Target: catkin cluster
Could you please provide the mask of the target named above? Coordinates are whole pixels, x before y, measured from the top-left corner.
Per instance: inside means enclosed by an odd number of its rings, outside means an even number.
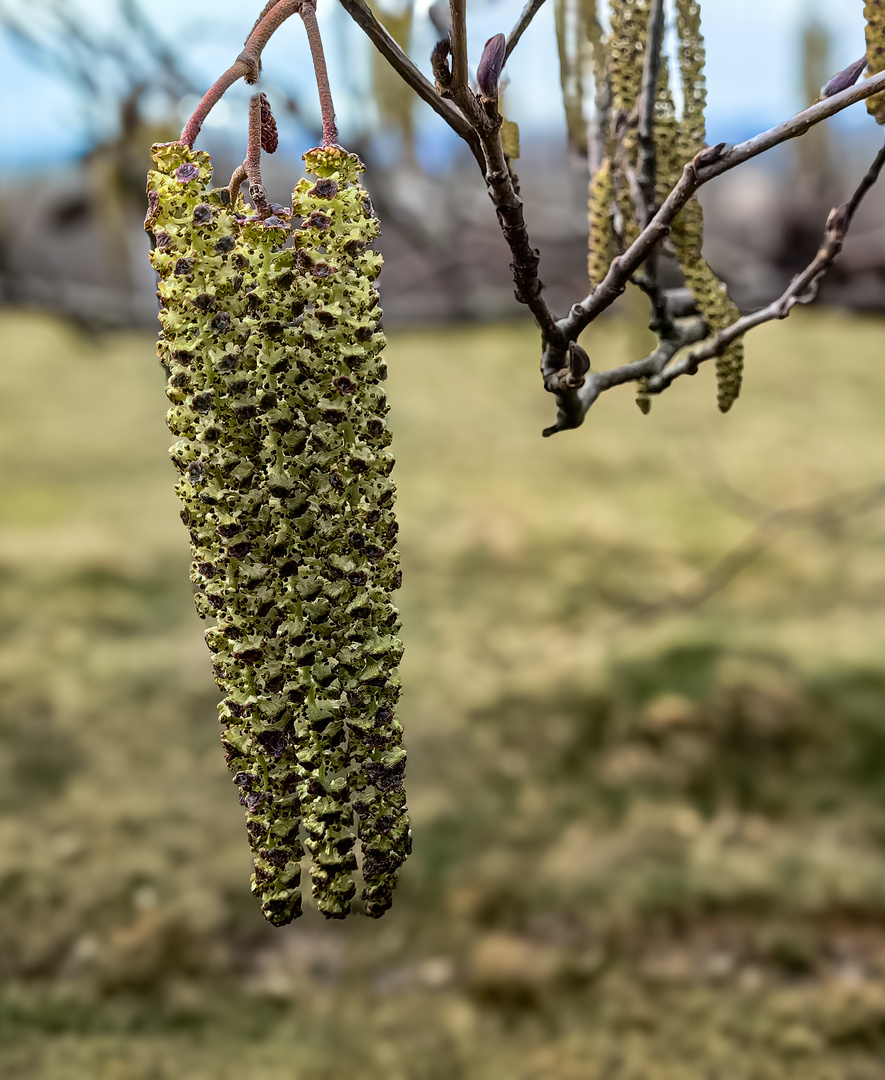
[[[279,206],[265,219],[251,213],[240,197],[232,207],[226,189],[211,189],[209,156],[171,143],[155,147],[146,227],[156,238],[151,260],[159,276],[161,335],[158,352],[169,373],[171,455],[181,474],[177,488],[191,541],[198,613],[216,623],[205,633],[222,702],[223,743],[245,811],[256,866],[251,885],[268,920],[280,926],[301,914],[301,859],[308,850],[313,895],[326,917],[345,917],[356,894],[357,846],[362,850],[363,900],[368,915],[379,916],[389,907],[397,872],[411,846],[402,782],[406,758],[394,710],[398,695],[398,616],[389,596],[398,585],[389,440],[376,280],[382,260],[369,246],[379,230],[354,157],[337,148],[311,151],[305,158],[312,177],[298,183],[291,212]]]
[[[864,8],[867,64],[871,75],[885,70],[885,0],[866,0]],[[885,93],[878,93],[867,99],[867,111],[873,115],[879,124],[885,124]]]

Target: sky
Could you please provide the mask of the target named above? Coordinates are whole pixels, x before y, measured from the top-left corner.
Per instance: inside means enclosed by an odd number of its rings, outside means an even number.
[[[776,123],[803,106],[799,68],[801,29],[806,19],[816,17],[830,32],[833,73],[857,59],[864,53],[863,0],[704,0],[702,11],[707,55],[708,141],[738,141]],[[80,154],[86,138],[81,109],[63,82],[41,69],[0,30],[0,171],[10,174],[51,165]],[[179,54],[186,55],[195,84],[208,85],[235,57],[261,0],[150,0],[151,17]],[[523,135],[564,133],[552,0],[547,1],[508,64],[507,108],[511,118],[519,124]],[[338,106],[344,136],[350,123],[371,120],[373,105],[368,90],[372,48],[333,0],[319,0],[320,21],[325,33],[332,85],[351,86],[354,92],[339,97]],[[296,25],[285,26],[264,53],[264,80],[270,93],[275,80],[292,90],[308,112],[317,111],[306,45]],[[469,59],[475,66],[487,37],[511,29],[523,5],[523,0],[469,0],[468,11]],[[206,131],[241,130],[248,88],[239,85],[210,118]],[[430,159],[451,144],[446,128],[425,106],[419,107],[421,142]],[[428,55],[436,36],[425,13],[428,0],[420,0],[411,53],[419,67],[429,73]],[[68,0],[68,6],[88,13],[90,25],[111,27],[112,0]],[[853,127],[870,122],[861,104],[838,120]],[[7,7],[22,12],[35,9],[30,0],[7,0]],[[196,102],[184,100],[178,104],[182,120]],[[295,141],[305,135],[294,126],[286,136]]]

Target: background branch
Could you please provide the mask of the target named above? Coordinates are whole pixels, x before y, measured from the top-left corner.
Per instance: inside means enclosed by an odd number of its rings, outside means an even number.
[[[357,25],[363,30],[374,45],[391,66],[425,103],[429,105],[468,145],[481,167],[484,167],[484,158],[476,133],[460,112],[440,96],[434,86],[425,77],[376,18],[364,0],[339,0],[340,4]]]
[[[528,0],[519,18],[507,38],[505,49],[505,63],[517,45],[521,37],[532,21],[534,17],[543,5],[546,0]]]

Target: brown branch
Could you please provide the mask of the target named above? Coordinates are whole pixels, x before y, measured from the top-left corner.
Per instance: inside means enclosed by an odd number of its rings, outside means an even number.
[[[646,356],[616,368],[588,374],[580,387],[574,388],[565,385],[559,377],[559,371],[548,374],[545,379],[545,388],[556,394],[557,416],[555,424],[543,430],[543,436],[548,437],[562,430],[576,428],[582,424],[588,410],[602,393],[616,386],[643,378],[650,378],[662,370],[680,350],[702,339],[707,331],[704,322],[697,317],[686,321],[682,325],[674,324],[672,336],[661,340],[656,348]]]
[[[656,394],[662,391],[681,375],[695,373],[700,363],[721,355],[729,345],[752,329],[769,321],[787,318],[795,305],[809,303],[815,298],[820,281],[827,272],[841,251],[845,237],[860,203],[879,177],[885,164],[885,147],[883,147],[848,202],[830,212],[827,220],[823,241],[816,255],[804,270],[796,276],[782,295],[770,304],[737,320],[717,333],[699,348],[689,353],[656,376],[649,384],[649,391]]]
[[[316,16],[316,0],[303,0],[300,11],[307,35],[313,62],[321,107],[323,135],[323,147],[338,146],[338,133],[336,124],[334,107],[321,37]]]
[[[765,516],[747,537],[724,555],[705,573],[693,589],[649,602],[630,600],[607,593],[605,597],[609,602],[628,607],[627,617],[632,621],[643,621],[699,606],[731,583],[742,571],[787,534],[802,528],[812,528],[829,532],[847,519],[879,508],[885,500],[885,484],[877,484],[859,491],[840,493],[820,502],[804,506],[777,509]]]
[[[249,193],[258,214],[262,217],[269,217],[272,212],[267,200],[265,189],[262,182],[260,162],[262,146],[262,95],[259,93],[252,96],[250,102],[248,143],[246,156],[243,166],[249,182]],[[232,192],[232,203],[237,193]]]
[[[359,26],[389,64],[423,101],[431,107],[468,145],[482,168],[484,161],[483,154],[475,132],[460,112],[441,97],[434,86],[425,77],[377,19],[364,0],[339,0],[340,4],[353,20]]]
[[[639,103],[637,139],[638,143],[638,155],[637,178],[643,201],[641,209],[643,215],[642,226],[646,226],[654,213],[656,168],[656,155],[654,135],[654,117],[664,31],[664,0],[653,0],[648,19],[648,28]]]
[[[237,59],[206,93],[183,130],[179,141],[188,147],[193,145],[208,114],[228,89],[242,77],[249,83],[255,83],[259,77],[261,66],[261,55],[265,46],[284,21],[300,9],[302,0],[278,0],[274,4],[266,6],[263,16],[253,29]]]
[[[507,38],[505,50],[505,63],[517,45],[521,37],[532,21],[534,17],[543,5],[546,0],[528,0],[519,18]]]

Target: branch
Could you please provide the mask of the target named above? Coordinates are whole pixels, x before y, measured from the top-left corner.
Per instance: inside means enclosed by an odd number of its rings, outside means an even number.
[[[712,566],[693,589],[649,602],[628,600],[608,594],[606,598],[610,602],[628,606],[630,621],[642,621],[697,607],[727,586],[742,571],[785,535],[804,527],[829,531],[851,517],[878,509],[885,498],[885,484],[878,484],[858,491],[837,494],[818,503],[774,510],[760,520],[753,531]]]
[[[524,32],[528,27],[536,14],[544,4],[545,0],[528,0],[518,20],[507,39],[505,50],[505,63],[515,48]]]
[[[322,42],[316,16],[316,0],[303,0],[300,12],[305,28],[311,53],[320,100],[322,117],[323,147],[338,146],[338,134],[333,103]]]
[[[815,298],[820,281],[841,251],[845,237],[860,203],[879,177],[885,164],[885,147],[883,147],[848,202],[830,212],[827,221],[823,241],[815,257],[803,271],[795,277],[783,294],[769,305],[743,317],[721,330],[699,348],[689,353],[650,381],[649,392],[658,393],[665,390],[679,375],[696,373],[699,364],[720,355],[734,341],[752,329],[769,321],[786,318],[796,304],[807,304]]]
[[[263,218],[269,217],[272,212],[267,201],[266,192],[262,182],[260,164],[262,145],[262,94],[252,95],[250,102],[247,154],[242,167],[249,182],[249,193],[258,214]],[[239,184],[236,185],[236,190],[232,190],[236,181],[236,172],[229,185],[232,205],[235,201]]]
[[[340,4],[371,41],[390,65],[424,102],[430,106],[468,145],[482,168],[483,155],[475,132],[464,117],[446,101],[441,98],[436,89],[425,77],[377,19],[364,0],[339,0]]]
[[[813,126],[848,107],[885,89],[885,70],[860,84],[819,102],[778,125],[750,139],[726,149],[724,143],[701,151],[686,165],[682,176],[648,225],[625,253],[614,260],[607,276],[581,303],[575,305],[560,325],[569,340],[576,340],[579,333],[620,296],[630,276],[666,234],[677,214],[703,184],[788,140],[802,135]]]
[[[746,141],[727,148],[724,143],[703,149],[686,165],[681,177],[652,219],[627,251],[614,259],[603,281],[581,302],[574,305],[568,315],[556,323],[561,335],[559,342],[551,335],[546,339],[541,366],[545,388],[557,396],[557,422],[545,430],[545,435],[580,425],[587,410],[604,387],[592,376],[578,391],[558,381],[558,373],[564,371],[565,350],[560,341],[577,341],[580,333],[621,295],[631,277],[667,234],[677,214],[704,183],[788,140],[802,135],[811,127],[848,107],[885,89],[885,70],[862,83],[818,102],[784,122]],[[829,244],[839,244],[830,255],[826,240],[824,270],[838,253],[846,228],[859,202],[875,181],[883,166],[881,153],[850,201],[835,218],[832,214],[827,227],[833,232]],[[815,260],[777,303],[789,303],[790,308],[799,299],[789,300],[794,290],[797,298],[821,273],[820,251]],[[721,349],[759,322],[767,321],[759,312],[737,322],[713,339]],[[656,392],[664,388],[663,365],[655,371],[642,370],[619,379],[610,385],[640,377],[649,377]],[[693,369],[693,365],[679,361],[669,379]],[[618,372],[631,372],[634,365],[627,365]],[[606,379],[614,378],[613,373],[605,372]]]
[[[265,7],[263,15],[253,29],[237,59],[206,93],[183,130],[179,141],[184,145],[193,146],[203,124],[210,111],[228,89],[242,77],[249,83],[255,83],[259,77],[261,65],[261,55],[269,40],[286,19],[299,11],[303,0],[277,0]]]
[[[565,380],[562,369],[550,373],[545,380],[545,388],[556,394],[557,416],[555,424],[543,430],[543,436],[548,437],[560,431],[578,427],[583,423],[586,413],[602,392],[622,384],[644,378],[650,379],[662,370],[681,349],[703,339],[708,331],[701,318],[693,318],[681,324],[673,323],[673,336],[660,341],[657,347],[645,357],[613,369],[588,374],[580,387],[572,389],[564,385]]]
[[[451,25],[450,36],[452,59],[452,80],[451,87],[454,97],[457,92],[468,87],[469,82],[468,67],[466,20],[466,0],[450,0]]]

